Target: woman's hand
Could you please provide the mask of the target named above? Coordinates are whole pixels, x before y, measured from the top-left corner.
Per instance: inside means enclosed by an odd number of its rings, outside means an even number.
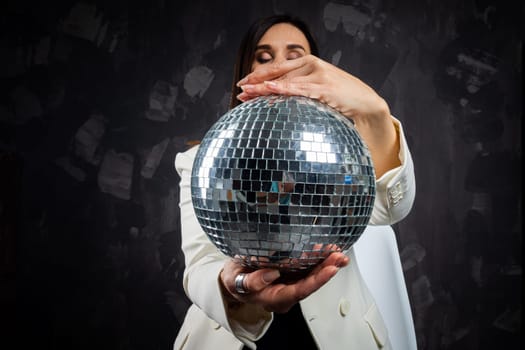
[[[274,283],[280,276],[279,270],[264,268],[250,272],[232,259],[226,262],[220,276],[226,298],[231,300],[232,298],[242,303],[250,303],[259,305],[269,312],[274,312],[283,313],[288,311],[294,304],[307,297],[328,282],[337,272],[342,267],[348,266],[349,258],[341,252],[333,252],[317,266],[305,277],[292,283]],[[245,273],[244,286],[248,293],[244,294],[237,293],[235,287],[235,277],[241,273]]]
[[[313,55],[307,55],[302,57],[273,64],[262,65],[238,82],[238,86],[244,91],[236,97],[243,102],[258,96],[274,94],[291,95],[300,95],[318,100],[334,108],[347,117],[353,120],[358,131],[370,150],[374,164],[377,178],[390,169],[401,164],[398,157],[399,147],[399,139],[390,115],[390,111],[386,101],[382,98],[369,86],[354,76],[327,62]]]
[[[355,77],[335,66],[313,55],[307,55],[296,59],[283,61],[279,63],[260,66],[236,84],[244,90],[238,97],[243,102],[256,96],[272,94],[299,95],[316,99],[336,109],[349,118],[372,117],[385,117],[390,116],[388,108],[385,101],[377,95],[374,90]]]

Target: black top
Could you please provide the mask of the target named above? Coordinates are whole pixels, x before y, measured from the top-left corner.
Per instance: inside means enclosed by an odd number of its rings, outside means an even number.
[[[311,350],[318,350],[318,349],[302,314],[299,303],[297,303],[286,314],[280,314],[274,313],[274,319],[270,327],[265,335],[261,339],[256,342],[257,346],[257,350],[288,350],[292,349]],[[249,348],[244,346],[243,350],[248,350]]]

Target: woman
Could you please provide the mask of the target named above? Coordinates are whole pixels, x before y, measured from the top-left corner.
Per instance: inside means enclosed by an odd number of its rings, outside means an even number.
[[[175,165],[181,177],[181,198],[182,246],[185,256],[184,289],[193,303],[189,310],[175,342],[175,349],[241,349],[245,348],[272,349],[365,349],[390,348],[390,343],[382,319],[355,263],[353,250],[332,253],[304,278],[290,284],[274,283],[280,275],[278,270],[262,269],[251,272],[220,253],[208,239],[198,223],[193,211],[190,192],[190,175],[197,147],[188,151],[177,155]],[[355,126],[370,150],[376,173],[376,199],[370,223],[374,225],[390,225],[404,218],[411,209],[415,193],[413,166],[400,123],[391,116],[388,105],[375,91],[355,77],[317,57],[317,47],[306,25],[300,20],[284,15],[261,19],[253,24],[242,41],[235,68],[235,76],[230,107],[258,96],[272,94],[301,95],[320,100],[354,121]]]

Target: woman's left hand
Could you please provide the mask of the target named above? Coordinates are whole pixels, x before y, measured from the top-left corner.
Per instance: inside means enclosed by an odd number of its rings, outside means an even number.
[[[389,111],[385,101],[377,95],[373,89],[354,76],[327,62],[313,55],[307,55],[296,59],[283,61],[279,63],[258,66],[254,71],[238,82],[238,86],[244,91],[237,97],[243,102],[256,96],[273,94],[298,95],[316,99],[336,109],[349,118],[376,117],[389,117]]]
[[[244,91],[236,97],[243,102],[261,95],[279,94],[284,95],[299,95],[315,99],[330,106],[354,121],[356,128],[367,145],[371,153],[377,177],[400,164],[398,156],[399,148],[399,139],[390,115],[390,111],[386,101],[382,98],[369,86],[356,77],[333,65],[313,55],[307,55],[302,57],[273,64],[261,65],[236,84]]]

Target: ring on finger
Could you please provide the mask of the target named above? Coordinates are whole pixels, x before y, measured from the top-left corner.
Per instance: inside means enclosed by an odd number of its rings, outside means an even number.
[[[235,281],[235,289],[238,294],[248,294],[248,291],[245,289],[244,282],[246,275],[245,273],[240,273],[236,276]]]

